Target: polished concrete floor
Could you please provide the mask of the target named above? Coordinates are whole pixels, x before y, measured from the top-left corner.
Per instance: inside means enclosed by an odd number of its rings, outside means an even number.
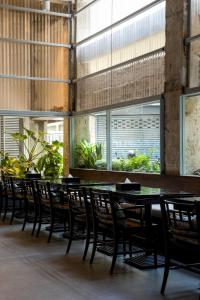
[[[195,300],[199,299],[200,278],[196,275],[182,271],[171,271],[165,297],[161,296],[159,292],[161,284],[163,272],[163,268],[155,270],[142,271],[128,266],[118,259],[114,275],[109,276],[110,257],[97,253],[93,266],[89,265],[88,260],[82,263],[81,258],[84,242],[82,241],[75,241],[72,245],[70,254],[65,255],[67,241],[58,236],[54,237],[51,243],[47,245],[47,234],[43,231],[39,238],[31,237],[29,228],[21,233],[21,224],[10,225],[0,222],[0,300],[87,300],[154,300],[158,299]]]

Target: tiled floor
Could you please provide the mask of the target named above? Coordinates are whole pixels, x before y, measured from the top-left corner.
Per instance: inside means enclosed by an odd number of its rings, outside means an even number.
[[[25,232],[21,232],[21,224],[16,224],[11,226],[6,223],[0,223],[0,300],[87,300],[154,300],[158,299],[195,300],[199,299],[200,278],[196,275],[182,271],[171,271],[165,297],[161,296],[159,292],[161,284],[163,272],[163,268],[155,270],[143,271],[127,266],[118,260],[114,275],[109,276],[110,258],[98,253],[92,266],[87,261],[82,263],[81,258],[84,242],[82,241],[77,241],[72,244],[70,255],[65,256],[65,253],[67,241],[59,237],[53,238],[51,243],[47,245],[47,234],[43,231],[40,238],[31,237],[29,228]]]

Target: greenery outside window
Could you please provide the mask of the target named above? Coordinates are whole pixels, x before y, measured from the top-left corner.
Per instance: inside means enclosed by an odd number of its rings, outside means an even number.
[[[160,173],[160,101],[154,101],[154,102],[139,104],[108,111],[73,117],[71,122],[73,126],[72,141],[72,147],[71,152],[73,157],[72,159],[73,163],[72,167],[95,169],[104,169],[118,171],[123,171],[147,173]]]

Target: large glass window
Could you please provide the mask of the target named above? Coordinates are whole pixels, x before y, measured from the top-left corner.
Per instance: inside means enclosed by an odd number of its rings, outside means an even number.
[[[112,159],[112,169],[115,170],[141,172],[147,172],[160,173],[160,102],[153,102],[148,104],[136,105],[112,111],[111,121]]]
[[[160,172],[160,101],[140,104],[104,112],[97,113],[78,117],[73,117],[73,144],[72,148],[74,167],[102,169],[111,169],[117,171],[124,171],[158,173]]]
[[[200,133],[199,129],[200,107],[200,95],[193,95],[184,97],[183,102],[183,135],[182,133],[183,139],[183,145],[182,143],[183,151],[183,169],[182,171],[183,175],[195,175],[200,176]]]
[[[185,40],[190,44],[189,67],[189,80],[188,84],[190,88],[199,87],[200,85],[200,0],[191,0],[189,1],[190,9],[190,28],[189,26],[190,36]]]

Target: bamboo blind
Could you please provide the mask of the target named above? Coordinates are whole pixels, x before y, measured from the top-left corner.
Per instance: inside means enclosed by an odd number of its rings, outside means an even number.
[[[0,40],[0,74],[16,76],[44,78],[49,78],[46,80],[35,80],[4,78],[0,78],[0,109],[28,110],[39,111],[68,111],[68,84],[61,82],[52,82],[51,79],[63,81],[68,79],[68,49],[62,47],[46,46],[27,44],[19,44],[12,41],[5,41]],[[5,8],[0,9],[0,38],[5,38],[29,41],[36,41],[65,44],[69,44],[68,35],[67,19],[62,17],[38,14],[34,13],[9,10]],[[42,9],[42,2],[33,0],[2,0],[0,3],[38,9]],[[66,5],[53,4],[50,10],[63,13],[66,12]]]
[[[165,43],[165,2],[158,3],[153,6],[148,8],[116,25],[112,29],[109,28],[103,32],[99,31],[101,21],[97,16],[101,15],[100,10],[109,10],[108,3],[114,4],[110,10],[111,11],[110,22],[112,23],[116,16],[125,15],[120,13],[120,1],[113,0],[111,1],[99,0],[77,14],[77,34],[81,28],[81,34],[78,35],[77,42],[81,42],[77,46],[76,50],[77,58],[77,92],[76,111],[82,111],[89,110],[123,103],[140,99],[162,94],[164,89],[164,69],[165,53],[163,50]],[[132,3],[129,10],[125,11],[130,14],[140,5],[148,4],[153,1],[143,1],[139,4]],[[105,14],[105,19],[102,20],[102,26],[105,27],[109,21],[109,16]],[[95,36],[91,36],[94,32],[99,33]],[[88,41],[83,39],[90,36]],[[85,1],[77,1],[81,4]],[[121,8],[122,13],[124,8]]]

